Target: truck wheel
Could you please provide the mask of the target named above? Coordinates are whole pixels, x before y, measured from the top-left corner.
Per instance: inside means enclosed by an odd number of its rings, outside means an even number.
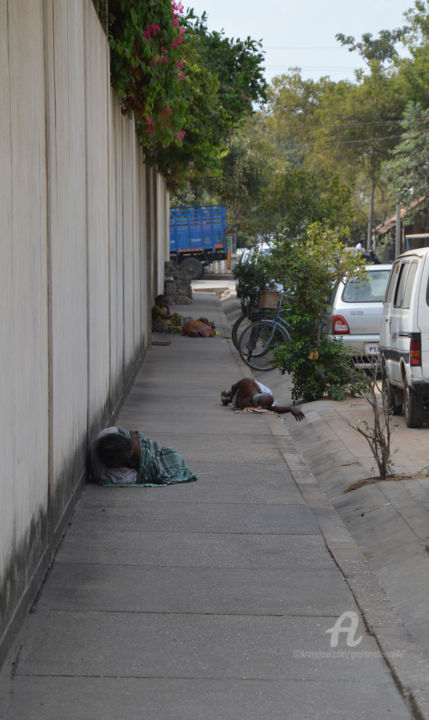
[[[404,414],[407,427],[412,428],[417,428],[422,426],[424,415],[424,408],[422,400],[419,397],[411,388],[407,387],[404,390]]]
[[[382,380],[382,390],[385,406],[391,410],[393,415],[401,415],[403,402],[397,399],[400,394],[396,389],[389,381],[387,375],[385,371],[383,371]]]
[[[181,262],[179,267],[188,278],[189,279],[199,279],[203,276],[204,272],[204,267],[202,263],[197,258],[193,257],[185,257]]]

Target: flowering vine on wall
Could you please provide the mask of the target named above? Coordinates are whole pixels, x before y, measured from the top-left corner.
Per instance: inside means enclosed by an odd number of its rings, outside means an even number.
[[[182,46],[185,29],[179,22],[184,8],[178,0],[110,0],[109,5],[108,29],[111,52],[111,78],[120,98],[123,112],[135,116],[137,130],[143,147],[149,159],[156,159],[157,152],[171,145],[180,146],[184,136],[183,123],[186,105],[181,87],[184,76],[184,64],[182,56]]]

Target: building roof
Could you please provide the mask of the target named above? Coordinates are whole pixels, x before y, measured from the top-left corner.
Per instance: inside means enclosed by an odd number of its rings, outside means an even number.
[[[385,220],[383,223],[381,223],[375,227],[375,232],[380,235],[384,235],[396,226],[396,214]],[[425,196],[423,196],[418,199],[413,201],[407,206],[401,206],[400,213],[401,221],[405,214],[416,207],[420,204],[425,200]]]

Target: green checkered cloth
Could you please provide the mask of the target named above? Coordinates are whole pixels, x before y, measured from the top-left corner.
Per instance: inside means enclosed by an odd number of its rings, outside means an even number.
[[[141,455],[140,464],[137,473],[136,483],[124,483],[116,482],[112,483],[102,482],[103,486],[145,486],[149,487],[162,486],[176,483],[193,481],[197,480],[197,476],[186,466],[183,457],[175,450],[161,445],[155,441],[150,440],[141,433],[136,431],[139,438],[141,450]],[[130,432],[118,426],[119,432],[127,437],[130,437]]]

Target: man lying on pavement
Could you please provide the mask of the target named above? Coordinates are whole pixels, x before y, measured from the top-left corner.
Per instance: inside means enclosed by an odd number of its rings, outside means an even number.
[[[267,410],[278,414],[291,413],[297,421],[301,421],[305,416],[301,410],[291,406],[279,406],[275,400],[270,389],[258,381],[257,383],[253,378],[243,378],[231,386],[230,391],[222,391],[221,396],[221,402],[225,406],[231,403],[233,409],[245,410],[246,408]]]
[[[157,486],[197,480],[197,476],[186,466],[182,456],[175,450],[161,445],[155,441],[148,439],[140,431],[129,431],[119,427],[110,427],[100,431],[90,449],[89,459],[91,476],[94,481],[105,486]]]

